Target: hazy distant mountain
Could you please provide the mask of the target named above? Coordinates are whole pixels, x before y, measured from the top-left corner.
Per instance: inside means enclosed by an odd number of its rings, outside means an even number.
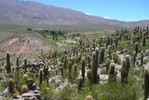
[[[70,10],[72,9],[63,8],[47,5],[42,4],[40,3],[28,1],[12,0],[0,0],[0,24],[11,24],[30,25],[73,25],[84,25],[84,27],[90,27],[88,26],[97,27],[102,27],[104,26],[105,28],[114,27],[130,27],[138,25],[149,24],[149,20],[140,21],[136,22],[126,22],[108,19],[102,18],[103,17],[91,16],[78,11]]]

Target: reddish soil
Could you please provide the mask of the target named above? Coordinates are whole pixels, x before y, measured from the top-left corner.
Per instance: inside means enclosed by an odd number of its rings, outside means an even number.
[[[0,50],[2,50],[7,47],[13,44],[19,40],[19,38],[14,38],[12,39],[5,44],[5,45],[0,48]]]
[[[11,52],[13,54],[17,54],[28,53],[32,53],[37,51],[39,50],[31,49],[25,44],[24,45],[18,48]]]
[[[19,40],[19,38],[14,38],[8,42],[7,45],[7,46],[11,45]]]

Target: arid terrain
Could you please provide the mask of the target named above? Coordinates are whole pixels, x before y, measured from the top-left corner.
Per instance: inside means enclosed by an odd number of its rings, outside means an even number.
[[[0,100],[149,100],[149,24],[149,20],[144,20],[132,22],[127,22],[109,19],[101,17],[88,15],[82,12],[70,9],[53,6],[30,1],[16,0],[0,0]]]

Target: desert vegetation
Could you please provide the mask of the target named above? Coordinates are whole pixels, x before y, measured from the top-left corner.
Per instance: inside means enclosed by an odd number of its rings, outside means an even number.
[[[52,49],[47,51],[41,50],[39,58],[36,62],[32,62],[26,57],[20,56],[14,57],[15,55],[11,56],[11,52],[5,52],[5,57],[0,58],[0,99],[5,100],[11,100],[13,99],[18,100],[22,99],[29,100],[147,100],[149,92],[149,27],[147,26],[142,27],[138,26],[133,29],[122,28],[111,33],[102,35],[98,35],[98,33],[92,33],[92,35],[80,33],[67,34],[62,31],[36,30],[32,30],[28,29],[28,31],[33,31],[47,39],[49,41],[54,40],[55,45]],[[12,63],[12,58],[15,63],[16,64]]]

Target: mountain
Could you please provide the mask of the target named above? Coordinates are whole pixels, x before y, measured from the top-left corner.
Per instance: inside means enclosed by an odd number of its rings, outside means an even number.
[[[145,25],[149,24],[149,20],[140,21],[136,22],[127,22],[115,20],[107,19],[100,17],[96,16],[92,16],[82,13],[84,12],[75,11],[71,9],[66,8],[62,8],[49,5],[45,5],[40,3],[28,1],[12,0],[0,0],[0,24],[8,24],[27,25],[43,25],[47,26],[54,25],[62,25],[71,26],[88,28],[92,27],[103,28],[125,27],[133,27],[139,25]]]

